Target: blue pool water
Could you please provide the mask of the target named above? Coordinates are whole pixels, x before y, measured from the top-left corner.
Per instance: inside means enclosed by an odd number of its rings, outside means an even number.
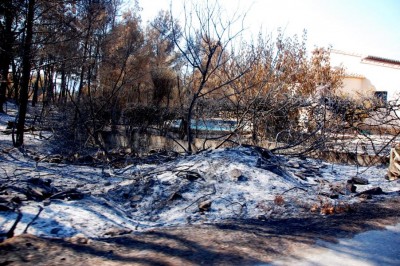
[[[236,121],[228,120],[192,120],[191,123],[191,128],[195,130],[210,131],[230,131],[234,130],[237,124]],[[181,120],[176,120],[171,123],[171,127],[174,128],[179,128],[181,124]]]

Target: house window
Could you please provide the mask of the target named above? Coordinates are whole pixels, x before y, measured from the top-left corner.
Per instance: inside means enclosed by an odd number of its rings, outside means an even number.
[[[378,99],[382,100],[383,102],[387,102],[387,91],[376,91],[375,93],[375,97]]]

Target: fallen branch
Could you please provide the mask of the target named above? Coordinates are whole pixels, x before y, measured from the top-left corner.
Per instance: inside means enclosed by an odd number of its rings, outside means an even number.
[[[125,174],[124,173],[132,168],[136,167],[136,165],[134,164],[130,164],[132,165],[129,165],[119,171],[114,171],[114,174],[119,175]]]
[[[71,189],[64,191],[54,194],[47,199],[64,199],[66,198],[74,200],[74,199],[77,200],[81,199],[85,196],[84,195],[83,193],[78,191],[74,189]]]
[[[42,131],[40,129],[36,129],[33,127],[26,127],[28,128],[23,128],[25,129],[22,131],[27,132]],[[3,130],[2,133],[6,135],[10,135],[14,132],[13,131],[12,129],[7,129],[9,130]]]
[[[287,190],[286,190],[279,195],[282,195],[292,190],[297,189],[301,190],[305,192],[307,192],[309,191],[305,189],[300,187],[293,187],[291,188]]]
[[[18,176],[24,175],[32,172],[32,170],[30,169],[20,169],[18,168],[14,170],[13,173],[13,177],[16,178]],[[21,171],[21,173],[16,174],[17,171]],[[25,172],[22,172],[23,171]]]
[[[374,187],[376,188],[369,189],[358,193],[354,195],[354,197],[358,197],[364,195],[370,196],[375,195],[387,194],[385,192],[384,193],[380,187]]]

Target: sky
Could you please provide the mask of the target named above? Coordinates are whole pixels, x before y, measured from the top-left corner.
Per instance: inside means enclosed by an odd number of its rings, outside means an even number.
[[[400,0],[270,0],[220,0],[221,5],[225,8],[227,12],[238,9],[246,14],[245,24],[247,29],[247,34],[254,36],[261,30],[265,33],[276,34],[278,28],[283,29],[286,36],[291,36],[295,34],[301,36],[304,29],[307,30],[307,44],[310,51],[314,46],[325,47],[331,46],[335,49],[365,55],[372,55],[391,59],[400,60]],[[141,16],[144,23],[154,18],[160,9],[170,10],[171,0],[138,0],[141,8]],[[178,15],[182,13],[183,0],[172,0],[173,13]]]

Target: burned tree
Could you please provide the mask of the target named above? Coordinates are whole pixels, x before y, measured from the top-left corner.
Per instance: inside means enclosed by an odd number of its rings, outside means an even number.
[[[184,86],[187,93],[187,104],[185,108],[184,121],[188,144],[187,149],[188,154],[193,152],[193,134],[191,126],[195,110],[199,100],[211,94],[220,92],[234,81],[241,78],[249,68],[245,68],[234,76],[227,76],[219,75],[223,68],[235,61],[236,57],[234,48],[235,44],[235,40],[239,38],[243,30],[242,24],[244,17],[235,13],[231,18],[223,19],[226,15],[220,5],[216,2],[206,1],[203,5],[198,3],[194,3],[189,7],[185,5],[184,10],[185,14],[185,18],[183,23],[182,38],[178,38],[178,35],[175,31],[172,37],[176,45],[184,58],[185,62],[183,77]],[[237,31],[233,29],[238,23],[240,27]]]

